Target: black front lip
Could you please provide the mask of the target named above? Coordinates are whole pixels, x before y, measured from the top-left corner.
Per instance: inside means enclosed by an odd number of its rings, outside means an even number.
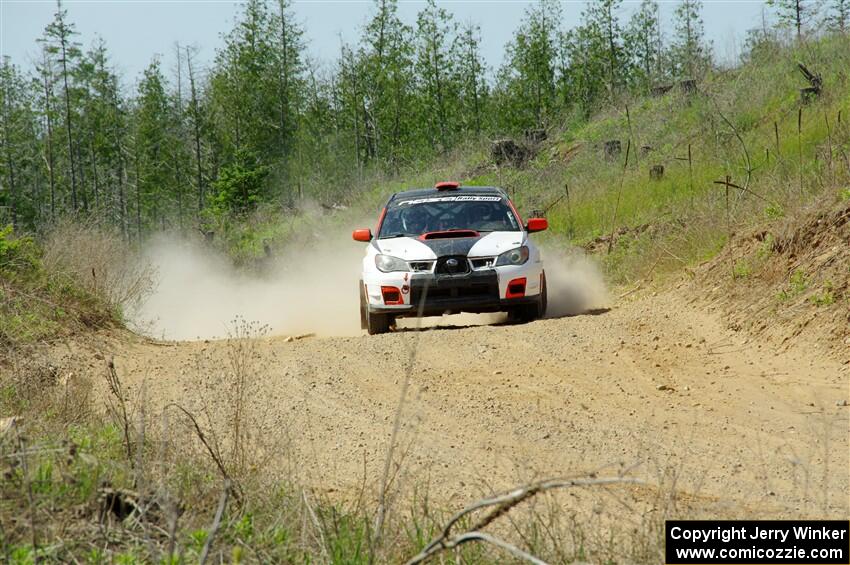
[[[398,307],[388,308],[370,305],[370,311],[390,313],[400,317],[418,316],[421,307],[423,316],[441,315],[445,313],[479,313],[504,311],[514,306],[538,302],[538,296],[504,299],[500,298],[498,276],[493,269],[473,271],[460,275],[417,274],[410,282],[411,304],[403,308]],[[424,304],[419,303],[424,296]]]

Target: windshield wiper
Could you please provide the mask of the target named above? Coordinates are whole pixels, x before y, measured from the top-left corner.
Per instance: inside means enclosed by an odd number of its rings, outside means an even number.
[[[392,234],[379,237],[378,239],[386,239],[402,237],[407,237],[408,235],[409,234],[401,233],[395,233],[397,234]]]

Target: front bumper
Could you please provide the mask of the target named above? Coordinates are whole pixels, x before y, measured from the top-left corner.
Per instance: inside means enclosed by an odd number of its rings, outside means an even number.
[[[461,275],[441,275],[430,273],[379,273],[364,280],[369,310],[375,313],[388,313],[399,317],[418,316],[421,310],[423,317],[464,312],[475,313],[506,311],[516,306],[538,302],[543,264],[530,262],[520,266],[505,266],[471,271]],[[382,287],[394,287],[400,290],[401,304],[385,304]],[[511,281],[526,279],[523,296],[512,296],[508,287]]]

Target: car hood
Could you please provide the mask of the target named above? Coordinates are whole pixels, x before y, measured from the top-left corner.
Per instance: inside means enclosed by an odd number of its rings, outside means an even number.
[[[380,253],[394,256],[407,261],[424,260],[429,260],[448,255],[463,255],[473,257],[494,256],[522,245],[524,238],[524,232],[516,231],[499,231],[482,234],[472,237],[443,238],[427,239],[404,237],[372,241]]]

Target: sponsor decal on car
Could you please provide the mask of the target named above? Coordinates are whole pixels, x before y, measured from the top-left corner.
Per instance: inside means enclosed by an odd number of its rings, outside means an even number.
[[[434,202],[469,201],[492,202],[500,201],[502,198],[498,196],[470,195],[463,196],[431,197],[399,201],[398,206],[410,205]]]

